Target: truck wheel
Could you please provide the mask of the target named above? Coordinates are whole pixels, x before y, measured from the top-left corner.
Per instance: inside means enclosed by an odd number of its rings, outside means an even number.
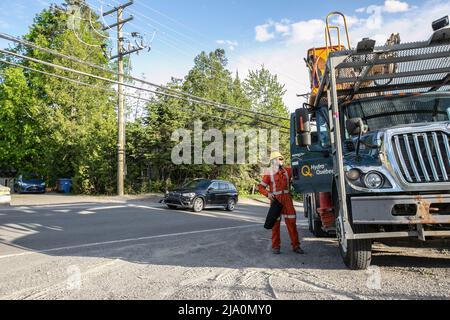
[[[339,216],[337,223],[337,234],[339,242],[339,249],[344,262],[347,267],[352,270],[365,270],[369,267],[371,263],[372,251],[372,240],[368,239],[360,240],[350,240],[346,239],[342,232],[342,224]],[[356,233],[365,233],[368,231],[366,226],[360,225],[354,225],[352,230]]]
[[[310,201],[308,201],[308,217],[309,229],[312,234],[316,237],[318,238],[322,238],[327,236],[327,233],[322,230],[322,223],[320,219],[318,221],[316,218],[317,212],[316,214],[317,204],[317,198],[315,194],[311,194],[313,196],[309,197]]]
[[[309,231],[312,233],[313,231],[312,223],[312,219],[310,219],[311,215],[311,200],[309,196],[310,195],[305,195],[304,204],[304,215],[308,220]]]
[[[310,222],[312,227],[312,231],[311,231],[315,237],[320,238],[326,237],[328,234],[324,231],[322,229],[322,222],[317,220],[311,215],[310,217],[312,217],[309,219],[314,220]]]

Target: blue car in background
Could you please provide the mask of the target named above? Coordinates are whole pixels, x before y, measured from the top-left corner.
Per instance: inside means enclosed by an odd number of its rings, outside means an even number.
[[[39,176],[35,174],[24,174],[19,176],[16,180],[14,184],[14,191],[17,193],[45,193],[46,191],[46,184],[44,180]]]

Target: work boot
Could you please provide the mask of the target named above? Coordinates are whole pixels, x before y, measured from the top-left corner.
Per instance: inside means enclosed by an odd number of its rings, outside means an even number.
[[[281,254],[281,252],[280,248],[273,248],[272,251],[272,253],[277,255]]]
[[[294,252],[298,254],[302,254],[302,255],[306,253],[299,247],[295,249],[294,248]]]

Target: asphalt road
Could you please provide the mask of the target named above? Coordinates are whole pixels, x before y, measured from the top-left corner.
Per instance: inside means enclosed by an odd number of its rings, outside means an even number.
[[[0,209],[0,299],[392,299],[450,299],[450,257],[448,249],[414,249],[394,248],[376,245],[374,252],[374,267],[367,271],[348,271],[342,263],[334,239],[315,239],[309,233],[300,206],[298,224],[303,246],[307,253],[304,257],[291,252],[286,229],[282,227],[283,255],[275,256],[270,253],[270,233],[262,227],[267,209],[265,204],[254,202],[239,205],[236,211],[232,213],[221,210],[208,210],[202,213],[166,209],[163,205],[149,201],[130,200],[117,203],[69,203],[57,205],[22,206]]]

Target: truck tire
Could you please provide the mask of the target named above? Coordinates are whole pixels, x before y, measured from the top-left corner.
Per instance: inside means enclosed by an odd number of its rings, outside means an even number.
[[[320,238],[326,237],[328,234],[322,230],[322,224],[321,219],[317,220],[317,212],[316,214],[318,199],[319,201],[317,194],[310,194],[312,195],[308,197],[310,199],[308,207],[308,219],[309,229],[310,231],[315,237]]]
[[[312,227],[312,231],[311,231],[314,236],[318,238],[323,238],[328,236],[328,234],[324,231],[322,229],[322,223],[319,219],[319,221],[313,218],[314,221],[311,222]]]
[[[308,224],[309,230],[311,233],[313,232],[312,221],[310,218],[311,216],[311,199],[309,195],[305,195],[304,198],[304,215],[308,220]]]
[[[368,239],[350,240],[342,239],[342,237],[339,237],[339,249],[344,262],[347,267],[352,270],[365,270],[369,267],[371,263],[372,251],[372,240]],[[364,233],[368,232],[367,226],[362,225],[354,225],[352,230],[356,233]],[[344,247],[344,241],[346,242]]]

